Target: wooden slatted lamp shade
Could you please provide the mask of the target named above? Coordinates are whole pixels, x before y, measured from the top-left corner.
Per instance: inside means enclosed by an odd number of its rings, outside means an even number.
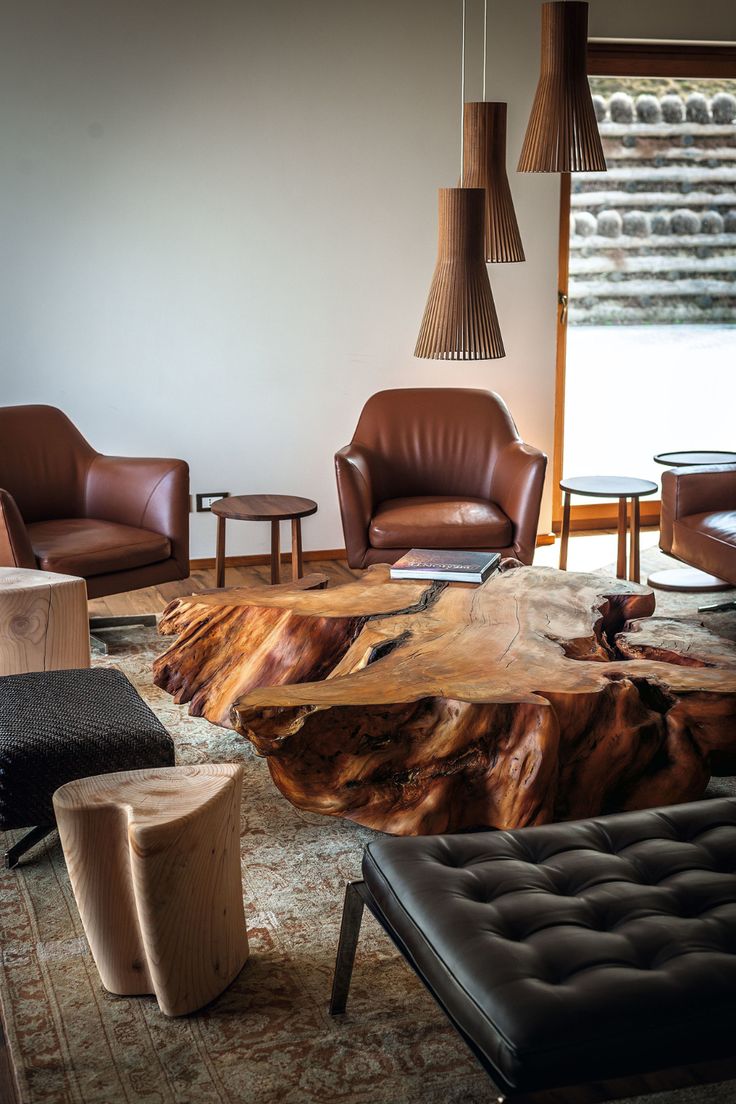
[[[541,73],[518,165],[519,172],[560,172],[605,171],[606,165],[587,77],[587,38],[588,4],[582,0],[553,0],[542,5]]]
[[[499,358],[505,355],[483,251],[483,234],[485,210],[485,189],[461,187],[439,189],[439,233],[437,262],[414,355],[421,358],[456,360],[474,360]]]
[[[507,106],[506,102],[467,102],[464,106],[463,124],[464,130],[463,186],[485,189],[484,247],[486,262],[523,262],[525,258],[506,170],[506,150]]]

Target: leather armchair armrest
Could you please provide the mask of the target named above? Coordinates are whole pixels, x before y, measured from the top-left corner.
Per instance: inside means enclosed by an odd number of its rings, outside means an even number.
[[[500,451],[494,467],[490,497],[513,522],[513,546],[517,557],[523,564],[531,564],[533,560],[541,501],[547,463],[547,456],[536,448],[521,441],[516,440],[509,443]]]
[[[183,579],[189,575],[189,468],[184,461],[174,459],[113,457],[97,454],[88,471],[85,492],[85,510],[86,516],[146,529],[163,534],[171,541],[173,557],[181,569]]]
[[[37,565],[26,527],[14,498],[7,490],[0,489],[0,566],[35,569]]]
[[[736,464],[703,466],[666,470],[662,475],[660,547],[667,552],[672,551],[673,539],[673,525],[676,520],[690,515],[725,510],[736,510]]]
[[[369,546],[368,532],[375,504],[369,456],[367,450],[352,442],[335,453],[335,465],[338,495],[348,562],[351,567],[358,568],[365,566],[365,555]]]

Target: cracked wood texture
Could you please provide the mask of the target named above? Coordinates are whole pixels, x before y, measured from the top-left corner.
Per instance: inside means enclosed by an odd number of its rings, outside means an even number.
[[[505,569],[480,586],[390,580],[388,565],[375,565],[353,582],[324,590],[324,577],[307,577],[297,586],[242,588],[176,599],[163,614],[159,630],[179,637],[155,663],[154,681],[197,714],[242,733],[267,760],[275,785],[298,807],[400,834],[436,833],[484,826],[506,828],[700,798],[711,774],[711,758],[736,752],[736,648],[698,624],[652,619],[656,599],[648,588],[616,579],[506,563]]]

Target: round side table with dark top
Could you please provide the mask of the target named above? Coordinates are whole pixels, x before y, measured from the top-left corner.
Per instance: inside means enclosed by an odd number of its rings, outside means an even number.
[[[564,493],[563,517],[560,548],[560,569],[566,570],[570,524],[570,500],[572,494],[600,498],[619,498],[618,519],[618,534],[617,577],[626,579],[627,574],[626,538],[627,530],[627,500],[631,498],[630,550],[628,579],[638,583],[640,579],[640,551],[639,547],[640,525],[640,498],[657,492],[657,484],[648,480],[622,476],[582,476],[560,480],[560,487]]]
[[[657,463],[667,467],[680,467],[736,463],[736,452],[712,450],[687,450],[683,451],[664,452],[654,455],[653,460]]]
[[[227,519],[251,521],[269,521],[271,525],[271,584],[280,583],[280,521],[291,520],[292,540],[292,579],[301,578],[303,573],[302,552],[301,518],[314,514],[318,508],[317,503],[307,498],[283,495],[263,494],[259,495],[231,496],[213,503],[212,510],[218,517],[216,557],[216,587],[223,587],[225,578],[225,525]]]

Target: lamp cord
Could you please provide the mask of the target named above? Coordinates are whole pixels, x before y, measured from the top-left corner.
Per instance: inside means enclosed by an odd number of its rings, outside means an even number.
[[[486,100],[486,80],[487,58],[487,15],[488,5],[487,0],[484,0],[483,42],[483,72],[482,95],[483,102]]]
[[[465,93],[465,49],[466,27],[466,0],[462,0],[462,25],[461,48],[461,93],[460,116],[460,185],[464,186],[464,115]]]

